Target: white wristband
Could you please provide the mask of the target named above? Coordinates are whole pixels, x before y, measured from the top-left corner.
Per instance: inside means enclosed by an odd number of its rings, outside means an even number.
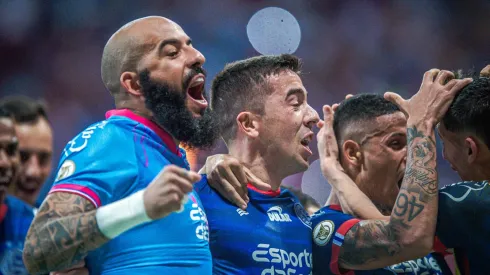
[[[151,221],[146,212],[143,197],[144,190],[141,190],[125,198],[97,209],[96,214],[96,218],[99,229],[106,237],[112,239],[124,232],[143,223]]]

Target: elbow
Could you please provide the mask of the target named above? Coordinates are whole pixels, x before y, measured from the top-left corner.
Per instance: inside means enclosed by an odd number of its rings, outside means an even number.
[[[45,261],[45,260],[40,249],[31,249],[27,244],[29,241],[29,239],[26,239],[26,244],[24,247],[23,253],[22,255],[24,264],[29,274],[44,274],[49,272],[49,271],[41,268],[46,266]]]
[[[433,247],[434,237],[429,235],[422,232],[419,234],[415,234],[408,236],[403,237],[399,240],[402,247],[410,251],[412,251],[411,256],[414,258],[421,258],[427,256],[432,251]]]

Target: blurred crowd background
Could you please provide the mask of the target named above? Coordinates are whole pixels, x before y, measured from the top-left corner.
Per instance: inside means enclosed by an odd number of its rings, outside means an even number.
[[[304,60],[304,82],[309,94],[309,103],[320,113],[322,105],[341,101],[345,95],[369,92],[382,93],[390,89],[408,98],[418,90],[423,73],[430,68],[459,69],[480,69],[489,63],[490,37],[490,1],[389,1],[291,0],[271,1],[249,0],[139,0],[113,0],[109,1],[91,0],[0,0],[0,96],[20,94],[44,100],[47,104],[49,116],[53,125],[55,145],[54,169],[66,143],[88,125],[104,118],[105,111],[113,108],[113,101],[101,82],[100,63],[103,48],[110,35],[125,23],[137,18],[150,15],[166,16],[180,24],[207,59],[205,66],[208,72],[208,88],[213,76],[229,62],[257,55],[247,36],[246,26],[251,17],[258,11],[266,7],[280,7],[290,12],[298,20],[301,31],[301,41],[295,54]],[[285,182],[310,194],[322,204],[327,197],[329,188],[320,175],[318,163],[314,163],[308,172],[288,178]],[[442,185],[458,181],[458,176],[442,160],[439,168]],[[196,169],[203,164],[208,154],[227,152],[222,143],[213,152],[197,152],[193,162]]]

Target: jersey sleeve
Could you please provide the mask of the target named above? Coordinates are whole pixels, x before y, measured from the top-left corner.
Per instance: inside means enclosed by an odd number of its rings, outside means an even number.
[[[353,271],[347,270],[341,270],[338,264],[338,259],[341,247],[344,241],[345,234],[356,224],[360,221],[352,216],[325,207],[312,216],[313,240],[313,274],[354,274]]]
[[[79,195],[90,201],[96,208],[120,199],[122,195],[132,187],[137,180],[138,176],[138,166],[134,146],[133,137],[126,131],[114,124],[104,124],[105,121],[88,128],[67,144],[62,155],[56,178],[50,193],[59,192],[66,192]]]
[[[490,188],[487,181],[483,182],[463,182],[450,185],[443,187],[439,192],[439,206],[437,224],[436,235],[445,247],[450,248],[454,248],[464,246],[470,238],[478,234],[478,228],[482,228],[483,223],[488,219],[488,213],[490,213]]]

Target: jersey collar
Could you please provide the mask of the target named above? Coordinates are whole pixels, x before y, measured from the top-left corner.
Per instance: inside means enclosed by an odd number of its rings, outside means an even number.
[[[106,112],[106,120],[113,116],[120,116],[128,118],[132,120],[140,123],[149,128],[159,136],[172,153],[177,154],[175,155],[182,156],[178,146],[174,141],[171,135],[168,133],[161,127],[151,120],[136,114],[128,109],[117,109]]]
[[[341,205],[333,204],[332,205],[328,205],[328,209],[329,207],[330,209],[342,212],[342,210]]]
[[[249,183],[248,183],[247,187],[252,190],[258,193],[269,196],[274,197],[280,196],[281,190],[279,187],[276,191],[270,190],[265,191],[257,189],[256,187]]]

